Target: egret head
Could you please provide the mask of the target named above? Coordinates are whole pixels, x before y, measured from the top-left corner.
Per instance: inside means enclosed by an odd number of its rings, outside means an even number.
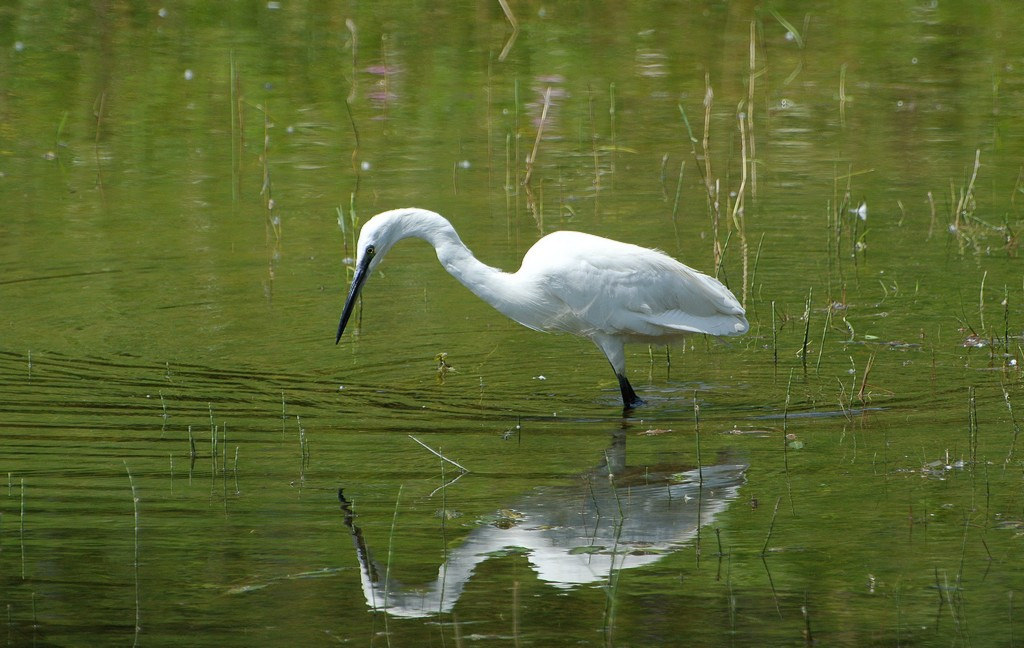
[[[355,272],[338,327],[336,343],[340,340],[363,285],[379,264],[385,255],[397,241],[416,234],[410,224],[413,217],[424,210],[398,209],[380,213],[374,216],[364,224],[360,231],[356,253]]]

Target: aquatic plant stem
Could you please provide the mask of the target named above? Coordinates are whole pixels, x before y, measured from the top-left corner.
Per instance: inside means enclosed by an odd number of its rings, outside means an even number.
[[[139,499],[131,472],[129,467],[127,461],[123,461],[129,481],[133,502],[134,528],[133,555],[133,564],[135,595],[135,617],[134,640],[133,645],[137,645],[141,628],[140,584],[139,579],[139,508],[138,510]]]
[[[680,164],[673,204],[672,213],[672,222],[678,248],[680,246],[679,239],[678,223],[677,219],[679,208],[679,204],[685,165],[685,159]]]
[[[984,318],[984,295],[985,283],[988,272],[986,269],[983,274],[980,284],[979,295],[979,330],[982,336],[984,336],[986,330]]]
[[[926,240],[930,240],[934,231],[936,220],[936,209],[933,195],[931,191],[927,191],[927,197],[930,209],[930,218],[928,234]]]
[[[700,530],[702,527],[701,518],[703,487],[703,470],[701,461],[700,442],[700,406],[698,400],[698,392],[694,389],[693,400],[695,431],[696,458],[698,473],[698,492],[697,515],[697,532],[695,544],[695,552],[697,564],[699,567],[701,552],[701,539]]]
[[[434,450],[424,443],[412,435],[407,435],[413,440],[420,445],[436,456],[449,463],[450,463],[466,473],[470,472],[469,470],[460,464],[446,457],[439,452]]]
[[[792,511],[795,517],[795,507],[792,495],[792,489],[788,461],[788,449],[789,445],[788,430],[788,411],[791,400],[791,390],[793,374],[793,369],[791,369],[786,394],[783,415],[783,443],[784,465],[784,470],[786,477],[787,490]]]
[[[216,466],[217,444],[218,440],[217,435],[217,428],[212,408],[212,403],[208,403],[211,433],[211,461],[213,468],[214,474],[216,474]]]
[[[163,436],[166,431],[167,420],[169,419],[166,403],[163,394],[161,390],[158,392],[163,412],[162,415],[161,438],[163,438]]]
[[[447,530],[446,523],[448,514],[446,505],[445,474],[445,462],[442,460],[439,464],[441,476],[441,508],[440,512],[441,536],[441,545],[443,565],[441,575],[440,590],[440,594],[438,602],[438,615],[443,614],[447,580],[448,562]]]
[[[968,434],[969,460],[973,476],[975,466],[977,461],[978,433],[978,426],[976,396],[976,389],[973,385],[968,387]]]
[[[868,358],[864,370],[860,387],[857,393],[857,397],[861,402],[862,406],[866,405],[866,404],[869,399],[869,395],[867,391],[868,382],[868,378],[873,366],[875,358],[875,353],[872,353]]]
[[[755,280],[764,238],[764,231],[759,238],[758,245],[755,252],[754,260],[751,271],[750,282],[751,292],[755,284]],[[760,289],[757,294],[760,298]]]
[[[25,534],[25,481],[22,477],[20,483],[20,507],[19,530],[19,537],[21,553],[21,576],[22,580],[26,580],[26,565]]]
[[[746,237],[745,220],[745,197],[748,180],[747,121],[745,113],[740,113],[738,117],[741,147],[741,177],[740,184],[733,207],[731,216],[734,226],[739,234],[740,239],[742,266],[742,293],[740,303],[745,306],[747,300],[749,285],[749,251]]]
[[[1004,461],[1004,470],[1012,460],[1018,438],[1021,432],[1021,426],[1016,420],[1012,407],[1008,391],[1003,386],[1003,395],[1010,418],[1013,431],[1010,446]]]
[[[776,501],[774,508],[768,531],[762,548],[761,555],[763,558],[767,554],[769,541],[772,535],[780,503],[783,496],[779,496]]]
[[[805,329],[803,342],[801,350],[801,359],[804,371],[806,372],[807,368],[807,353],[809,341],[810,326],[811,304],[813,292],[813,286],[808,290],[808,295],[805,304],[804,314],[803,318],[805,323]]]
[[[773,299],[771,303],[772,338],[773,364],[777,369],[778,363],[778,355],[777,332],[777,324],[775,302]]]
[[[225,421],[222,425],[222,435],[220,443],[223,447],[221,452],[222,458],[221,472],[226,480],[227,464],[227,425]]]
[[[1008,287],[1004,284],[1004,295],[1001,304],[1003,307],[1004,331],[1004,349],[1008,351],[1009,349],[1009,298]]]
[[[350,18],[346,18],[345,21],[346,28],[349,32],[350,36],[351,56],[351,67],[350,72],[351,82],[349,94],[346,98],[346,103],[350,103],[355,100],[357,95],[358,65],[358,58],[359,42],[357,26],[355,22]]]
[[[512,33],[507,40],[498,58],[498,62],[504,62],[508,55],[519,33],[519,23],[506,0],[498,0],[500,6],[505,16],[512,28]]]
[[[755,107],[754,92],[756,79],[759,75],[756,71],[756,22],[751,20],[750,26],[748,92],[746,105],[747,121],[747,147],[749,155],[750,190],[752,198],[757,199],[757,176],[756,153],[754,114]]]
[[[843,63],[840,67],[839,95],[840,127],[845,129],[846,121],[846,105],[847,101],[846,90],[846,80],[847,64]]]
[[[357,188],[361,176],[360,172],[359,157],[361,148],[359,131],[352,110],[350,101],[346,100],[345,104],[350,126],[353,134],[354,142],[353,149],[350,158],[351,166],[356,176],[356,182]]]
[[[806,598],[804,603],[801,607],[801,611],[804,621],[803,637],[806,645],[811,647],[815,643],[812,635],[807,601]]]
[[[822,332],[821,340],[819,346],[819,350],[816,362],[815,369],[816,373],[818,373],[822,357],[826,336],[829,326],[832,314],[832,305],[831,303],[826,306],[826,314],[825,321]]]
[[[954,225],[959,236],[961,226],[961,216],[966,216],[969,208],[973,200],[974,188],[980,166],[980,149],[976,149],[976,153],[971,177],[965,191],[961,192],[955,208],[954,219]],[[973,208],[969,211],[973,214]]]
[[[544,97],[544,101],[540,119],[533,147],[529,157],[526,162],[526,169],[524,177],[521,183],[524,186],[529,186],[533,173],[534,166],[539,152],[539,148],[547,118],[551,97],[551,88],[549,87],[545,90]]]
[[[616,123],[615,82],[609,83],[609,134],[611,144],[610,169],[613,173],[615,170],[615,154],[617,150]]]
[[[388,600],[390,592],[390,572],[393,553],[394,536],[401,495],[405,484],[400,484],[396,498],[392,522],[389,534],[387,560],[385,571],[383,611],[388,610]],[[388,626],[388,615],[384,613],[385,634],[387,638],[387,645],[390,646],[390,632]]]

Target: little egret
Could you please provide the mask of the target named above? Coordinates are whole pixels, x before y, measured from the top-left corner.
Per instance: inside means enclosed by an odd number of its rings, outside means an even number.
[[[688,334],[739,335],[750,329],[742,306],[724,284],[671,258],[662,252],[579,232],[557,231],[542,237],[526,252],[519,270],[511,274],[486,265],[474,257],[448,220],[434,212],[415,207],[381,212],[367,221],[360,231],[354,275],[338,326],[336,343],[340,340],[363,284],[395,243],[409,237],[421,238],[432,245],[442,266],[468,289],[503,314],[521,324],[538,331],[571,333],[589,339],[602,350],[616,374],[625,410],[644,404],[626,378],[624,343],[629,342],[667,344]]]

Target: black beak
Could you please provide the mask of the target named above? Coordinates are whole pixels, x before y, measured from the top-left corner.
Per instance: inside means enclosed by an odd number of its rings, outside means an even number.
[[[356,270],[341,317],[338,328],[336,340],[336,345],[339,341],[350,317],[362,286],[369,274],[369,266],[374,254],[366,254],[361,261]]]

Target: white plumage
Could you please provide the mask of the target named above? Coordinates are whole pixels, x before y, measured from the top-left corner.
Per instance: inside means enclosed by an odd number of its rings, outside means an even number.
[[[724,284],[655,250],[579,232],[558,231],[541,238],[526,252],[519,270],[511,274],[483,264],[472,255],[449,222],[437,213],[413,207],[382,212],[371,218],[360,230],[355,273],[336,335],[339,341],[362,285],[395,242],[412,236],[430,242],[445,269],[476,295],[513,320],[538,331],[562,331],[589,338],[605,353],[617,376],[626,409],[642,404],[625,376],[625,342],[669,343],[691,333],[738,336],[750,329],[743,308]]]

